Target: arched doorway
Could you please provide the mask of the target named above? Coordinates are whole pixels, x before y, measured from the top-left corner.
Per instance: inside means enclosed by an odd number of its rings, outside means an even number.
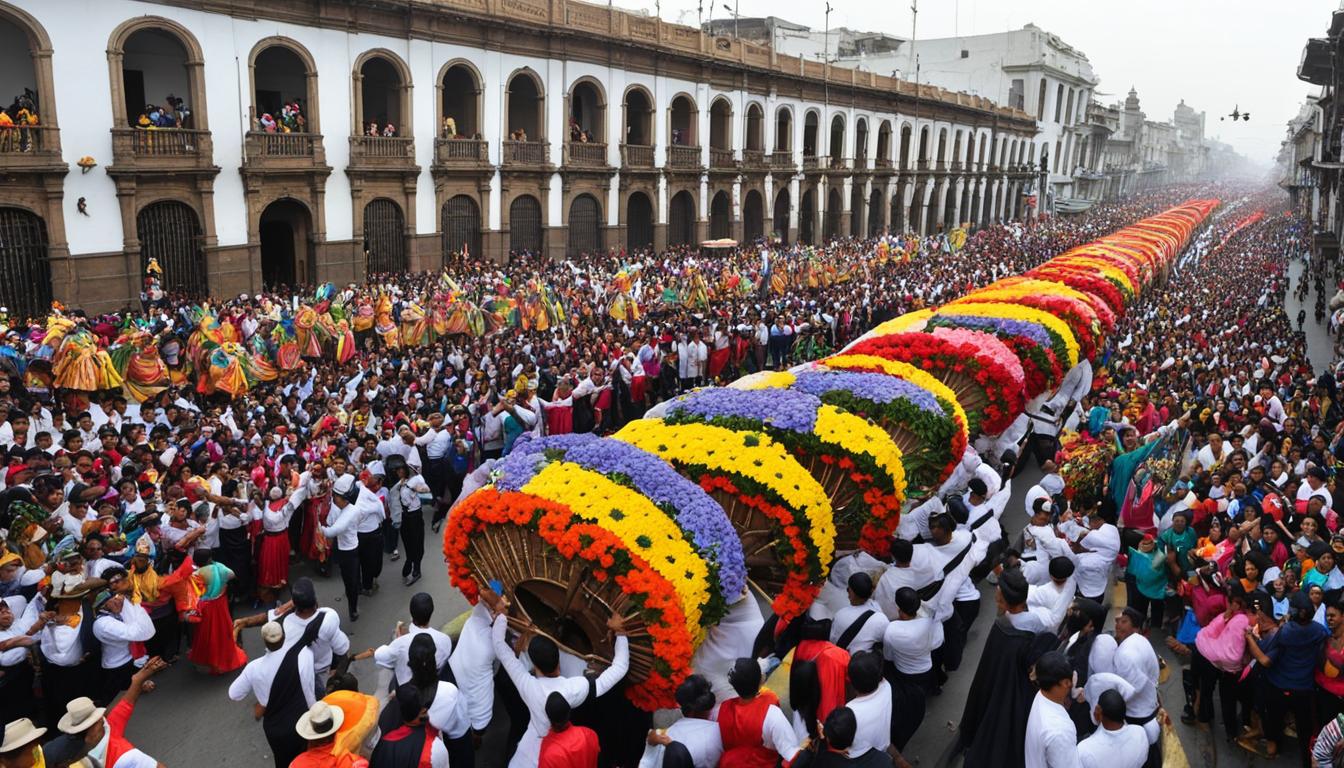
[[[598,82],[586,77],[574,84],[569,95],[569,107],[568,142],[605,143],[605,118],[606,100]]]
[[[672,145],[685,146],[698,146],[697,138],[697,109],[695,103],[689,96],[682,94],[674,98],[669,108],[670,136]]]
[[[869,237],[875,237],[881,234],[883,227],[882,205],[884,196],[881,190],[875,185],[870,195],[868,205],[868,225],[867,232]]]
[[[537,142],[544,141],[544,94],[539,80],[535,74],[529,70],[523,70],[513,75],[508,84],[507,95],[507,128],[510,140]]]
[[[799,213],[799,243],[816,245],[815,235],[816,197],[815,189],[809,188],[802,194]]]
[[[475,199],[468,195],[456,195],[443,204],[441,211],[442,255],[445,265],[451,259],[460,254],[469,258],[473,256],[479,259],[483,256],[481,241],[481,217],[479,208]]]
[[[392,200],[385,198],[378,198],[369,202],[364,208],[364,247],[367,258],[367,273],[402,273],[408,270],[404,217],[400,206]]]
[[[891,229],[893,233],[901,233],[905,232],[907,228],[905,199],[906,187],[902,184],[893,196],[890,202],[890,213]]]
[[[180,292],[195,296],[204,295],[208,288],[206,261],[202,247],[203,233],[196,213],[188,204],[175,200],[167,200],[153,203],[142,209],[137,216],[137,237],[141,244],[142,270],[153,258],[162,270],[162,288],[168,292]]]
[[[311,282],[308,267],[312,228],[310,212],[304,205],[293,199],[282,199],[272,202],[262,213],[259,222],[260,256],[263,286],[268,289]]]
[[[851,187],[851,196],[850,207],[851,213],[850,230],[847,234],[853,237],[862,237],[864,232],[865,213],[863,185],[856,180]]]
[[[781,244],[785,245],[789,244],[790,216],[790,210],[791,202],[789,190],[784,187],[777,196],[773,210],[773,224],[775,233]]]
[[[510,251],[515,253],[528,252],[536,254],[542,252],[542,228],[541,207],[539,201],[531,195],[519,195],[510,205],[509,223],[510,235]]]
[[[952,184],[948,184],[944,199],[944,219],[943,223],[945,231],[950,231],[957,226],[959,213],[959,202],[956,186]]]
[[[710,223],[710,238],[715,239],[722,239],[731,237],[731,204],[728,193],[724,191],[718,191],[711,200]]]
[[[828,240],[840,235],[840,226],[842,210],[842,199],[839,189],[832,187],[829,192],[827,199],[827,208],[825,214],[825,224],[824,237]]]
[[[0,207],[0,300],[9,311],[9,316],[18,321],[43,318],[51,308],[52,297],[47,228],[44,219],[28,210],[11,207]]]
[[[673,245],[689,244],[695,242],[695,208],[694,199],[690,192],[684,190],[675,194],[669,203],[668,244]]]
[[[743,241],[748,242],[754,242],[764,237],[763,204],[761,193],[756,190],[749,190],[745,195],[742,206],[743,232]]]
[[[644,88],[635,85],[627,91],[625,98],[625,126],[624,143],[630,146],[653,146],[653,114],[654,110],[652,98]]]
[[[648,196],[641,192],[635,192],[630,195],[627,204],[626,220],[627,236],[627,249],[632,252],[653,248],[654,238],[654,214],[652,204]]]
[[[568,221],[568,233],[567,254],[573,255],[599,253],[602,249],[601,212],[599,203],[592,195],[584,194],[575,198],[570,206]]]
[[[926,187],[927,199],[927,203],[925,209],[926,220],[923,234],[928,235],[934,234],[938,232],[940,227],[937,217],[939,208],[937,196],[937,188],[930,182]]]

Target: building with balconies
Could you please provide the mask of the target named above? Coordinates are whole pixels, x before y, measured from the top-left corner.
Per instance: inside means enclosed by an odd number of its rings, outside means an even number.
[[[715,237],[815,242],[831,236],[866,236],[888,229],[926,231],[1019,216],[1039,143],[1031,116],[983,98],[780,54],[773,48],[576,0],[413,0],[395,3],[348,0],[103,0],[0,0],[0,37],[11,65],[0,69],[0,88],[31,95],[39,123],[0,129],[0,270],[0,301],[18,315],[41,314],[52,298],[98,311],[137,300],[150,258],[162,265],[164,289],[195,295],[253,293],[281,284],[360,281],[370,274],[437,269],[453,255],[502,260],[512,251],[566,253],[667,248]],[[276,130],[275,117],[296,104],[305,121]],[[141,119],[155,105],[166,124]]]

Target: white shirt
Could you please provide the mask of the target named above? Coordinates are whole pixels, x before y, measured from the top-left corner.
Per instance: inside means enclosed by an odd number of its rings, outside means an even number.
[[[442,669],[452,654],[452,640],[440,630],[430,627],[422,628],[411,624],[405,634],[397,637],[387,644],[379,647],[375,650],[374,660],[377,665],[394,670],[398,686],[405,684],[411,680],[411,671],[408,665],[408,656],[411,643],[418,634],[428,633],[435,645],[435,663],[437,669]]]
[[[860,606],[847,606],[836,612],[831,627],[830,642],[837,643],[843,634],[849,631],[852,625],[863,617],[865,612],[872,611],[846,648],[851,655],[858,652],[870,650],[883,641],[884,633],[889,622],[876,602],[871,599]]]
[[[266,652],[264,656],[249,662],[230,686],[228,693],[231,700],[242,701],[250,694],[254,695],[258,703],[264,707],[268,705],[272,683],[289,648],[287,635],[287,644],[279,650]],[[314,658],[310,648],[305,648],[298,653],[298,672],[299,680],[308,708],[316,702],[314,691]]]
[[[1051,580],[1039,585],[1030,585],[1027,602],[1028,610],[1035,613],[1040,617],[1048,632],[1057,632],[1074,597],[1076,591],[1074,578],[1070,577],[1061,584]]]
[[[470,721],[464,697],[456,686],[446,681],[439,681],[435,697],[428,710],[428,721],[449,739],[455,739],[464,736],[470,728]]]
[[[122,608],[118,615],[103,613],[94,620],[93,631],[102,646],[101,663],[102,669],[114,669],[131,662],[132,658],[129,648],[129,642],[144,642],[154,637],[155,629],[148,613],[142,606],[134,604],[130,599],[123,599]]]
[[[342,508],[333,501],[329,515],[330,524],[326,526],[319,526],[324,537],[336,539],[337,548],[342,551],[349,551],[358,549],[358,531],[357,524],[362,515],[360,505],[363,500],[362,492],[360,498]]]
[[[531,675],[505,641],[506,621],[501,615],[493,622],[491,639],[495,654],[517,689],[530,714],[530,722],[509,764],[509,768],[533,768],[539,760],[540,743],[550,727],[544,703],[551,693],[558,692],[575,708],[587,699],[590,687],[588,680],[582,677],[538,677]],[[596,695],[601,696],[613,688],[626,674],[629,664],[629,640],[623,635],[616,638],[612,665],[601,673],[594,684]]]
[[[872,749],[884,752],[890,744],[892,709],[892,696],[890,684],[884,679],[874,691],[866,695],[856,697],[847,702],[846,706],[852,711],[856,719],[856,728],[855,737],[848,753],[852,757],[857,757]]]
[[[891,565],[879,580],[874,597],[886,616],[893,621],[899,619],[899,612],[895,603],[895,594],[901,587],[908,587],[917,590],[934,582],[942,572],[927,547],[915,546],[908,566]]]
[[[708,628],[704,639],[694,653],[691,664],[694,671],[709,680],[717,700],[721,702],[736,695],[728,682],[727,675],[738,658],[751,657],[756,636],[765,624],[758,603],[750,593],[746,593],[730,606],[726,615],[715,625]]]
[[[1077,751],[1079,768],[1141,768],[1147,760],[1149,746],[1147,737],[1142,727],[1126,723],[1119,729],[1112,731],[1103,726],[1078,744]]]
[[[483,603],[478,602],[471,612],[460,633],[456,649],[449,659],[456,683],[464,697],[472,729],[480,731],[485,729],[490,723],[493,709],[494,677],[496,663],[491,637],[491,621],[488,610]]]
[[[900,673],[909,675],[922,674],[932,669],[931,652],[935,646],[935,623],[931,618],[924,616],[917,616],[907,620],[894,620],[889,623],[884,633],[883,648],[884,658],[892,663]]]
[[[1038,692],[1033,701],[1027,725],[1024,750],[1025,768],[1078,768],[1078,761],[1076,728],[1065,709]]]
[[[331,666],[333,655],[343,655],[349,652],[349,638],[340,628],[339,617],[333,608],[322,607],[317,609],[313,615],[307,618],[300,618],[294,610],[284,616],[282,623],[285,636],[285,648],[290,647],[300,639],[306,627],[319,614],[326,614],[316,639],[310,646],[313,656],[314,669],[322,672]],[[275,610],[268,611],[268,621],[277,620]]]
[[[1104,595],[1110,581],[1110,577],[1113,566],[1120,549],[1120,539],[1118,529],[1109,523],[1105,523],[1098,528],[1087,533],[1079,542],[1088,552],[1076,553],[1066,546],[1064,555],[1075,563],[1075,577],[1078,592],[1086,596]]]
[[[1139,633],[1135,633],[1118,644],[1114,657],[1114,670],[1116,674],[1128,681],[1134,686],[1134,695],[1127,698],[1127,713],[1132,717],[1142,718],[1154,713],[1158,708],[1157,685],[1160,671],[1157,657],[1148,639]]]
[[[671,724],[665,731],[666,735],[674,741],[683,745],[689,753],[695,768],[716,768],[722,756],[723,748],[721,735],[718,723],[712,720],[693,718],[682,718]],[[661,745],[647,745],[638,768],[661,768],[665,748]]]

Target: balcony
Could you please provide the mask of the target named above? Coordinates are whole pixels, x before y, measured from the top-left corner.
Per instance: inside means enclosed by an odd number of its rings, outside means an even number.
[[[591,168],[604,168],[608,167],[607,158],[607,144],[603,143],[583,142],[566,142],[565,147],[565,165],[570,167]]]
[[[163,129],[115,128],[112,131],[114,166],[116,170],[139,171],[174,171],[211,168],[212,160],[212,143],[210,131],[201,130],[168,128]]]
[[[929,161],[926,159],[919,159],[916,164],[916,171],[928,171],[930,167]]]
[[[655,147],[644,145],[621,144],[622,167],[652,169],[654,165]]]
[[[488,151],[488,143],[483,140],[453,137],[451,138],[435,138],[435,165],[445,169],[462,169],[469,170],[482,169],[489,166]]]
[[[769,159],[771,168],[778,171],[783,170],[792,171],[796,169],[795,161],[791,150],[777,150],[769,155]]]
[[[838,157],[829,157],[827,167],[832,170],[846,170],[849,168],[850,162],[848,158]]]
[[[769,164],[767,156],[763,150],[744,149],[743,154],[743,165],[748,168],[759,169],[769,168]]]
[[[963,169],[963,164],[959,161],[953,161],[951,164],[951,172],[961,172]]]
[[[64,167],[60,154],[58,129],[54,127],[41,126],[0,128],[0,172],[11,172],[29,170],[43,170],[58,166]]]
[[[304,170],[326,165],[322,134],[308,133],[275,133],[252,131],[245,135],[245,167],[252,170]]]
[[[892,159],[887,157],[878,157],[875,161],[875,168],[882,170],[891,170],[895,167]]]
[[[540,141],[516,141],[508,140],[503,142],[503,165],[510,167],[524,167],[543,168],[549,164],[549,143]]]
[[[728,149],[710,148],[710,163],[712,168],[721,169],[734,169],[737,165],[733,150]]]
[[[668,166],[672,168],[689,169],[700,168],[702,164],[701,157],[701,148],[697,146],[673,145],[668,147]]]
[[[410,137],[352,136],[350,140],[350,166],[355,167],[391,169],[408,169],[414,166],[414,139]]]
[[[810,155],[805,153],[802,158],[802,167],[804,171],[815,170],[819,167],[819,158],[815,155]]]

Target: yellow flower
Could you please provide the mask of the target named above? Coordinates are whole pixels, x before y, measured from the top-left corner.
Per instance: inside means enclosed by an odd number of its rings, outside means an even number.
[[[965,430],[968,424],[967,416],[952,390],[933,376],[910,364],[886,359],[871,355],[842,354],[826,358],[823,362],[829,367],[839,369],[872,369],[902,379],[931,392],[937,397],[948,402],[954,410],[954,415],[961,429]]]
[[[854,342],[855,344],[865,339],[910,331],[921,331],[934,313],[934,309],[923,309],[899,316],[880,324]]]
[[[872,458],[878,466],[892,478],[895,496],[905,499],[906,481],[901,452],[888,433],[869,420],[828,405],[824,405],[819,409],[813,433],[824,442],[836,445],[851,455],[866,454]]]
[[[702,608],[709,602],[708,568],[676,522],[646,497],[597,473],[572,463],[557,461],[547,465],[522,487],[522,491],[568,507],[578,517],[596,523],[621,539],[630,551],[642,557],[673,586],[682,601],[689,632],[697,640],[704,634],[700,622]]]
[[[1076,338],[1068,324],[1048,312],[1023,305],[968,301],[961,303],[955,303],[939,310],[939,314],[963,314],[984,317],[990,317],[1031,322],[1042,325],[1063,339],[1068,355],[1068,359],[1059,361],[1065,371],[1077,364],[1080,352]]]
[[[807,523],[807,534],[814,547],[809,554],[816,557],[823,577],[828,570],[834,551],[835,530],[830,501],[821,485],[778,443],[763,433],[739,433],[725,428],[703,424],[669,425],[659,419],[643,419],[630,422],[615,437],[677,465],[686,464],[703,466],[719,472],[737,474],[767,488],[792,510],[796,518]]]
[[[728,385],[731,388],[742,390],[780,389],[787,388],[793,384],[796,379],[793,373],[786,371],[761,371],[740,378]]]

